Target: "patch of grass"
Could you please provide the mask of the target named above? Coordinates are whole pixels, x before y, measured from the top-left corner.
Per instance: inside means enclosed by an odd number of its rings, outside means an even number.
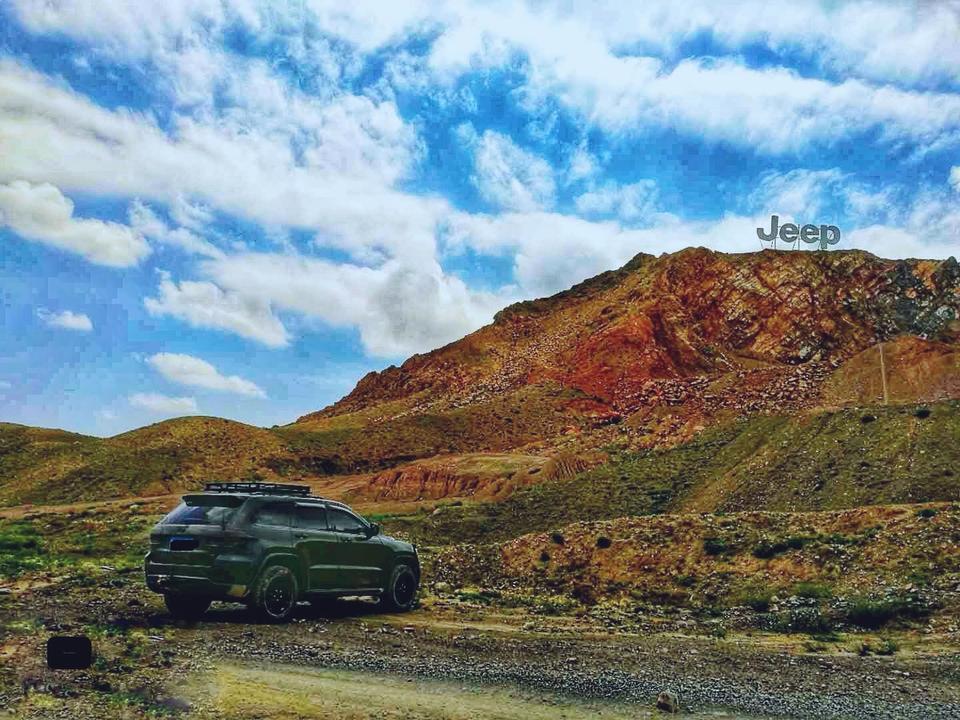
[[[486,605],[492,603],[503,596],[499,591],[486,589],[462,589],[456,592],[456,598],[462,602],[472,602]]]
[[[0,577],[14,578],[28,572],[69,570],[77,583],[88,585],[95,584],[101,576],[100,565],[108,565],[118,570],[140,567],[148,542],[147,536],[150,528],[160,518],[155,515],[105,513],[101,514],[46,514],[37,518],[0,521]]]
[[[750,589],[743,594],[740,598],[740,602],[757,612],[766,612],[769,610],[774,592],[770,589]]]
[[[769,559],[792,550],[799,550],[811,541],[812,538],[797,536],[793,536],[785,539],[779,540],[762,539],[752,550],[752,554],[759,559]]]
[[[32,523],[24,520],[4,521],[0,526],[0,576],[15,577],[25,572],[42,569],[46,562],[43,540]]]
[[[872,655],[890,656],[895,654],[899,649],[899,644],[890,638],[884,638],[876,642],[866,641],[861,642],[857,648],[858,654],[862,656]]]
[[[845,613],[846,620],[852,624],[867,629],[878,629],[887,625],[894,621],[905,621],[921,619],[927,617],[934,608],[918,598],[910,595],[899,595],[887,597],[859,597],[852,599]]]
[[[832,587],[824,583],[810,582],[800,582],[793,586],[793,594],[799,597],[809,599],[825,599],[833,597],[834,592]]]

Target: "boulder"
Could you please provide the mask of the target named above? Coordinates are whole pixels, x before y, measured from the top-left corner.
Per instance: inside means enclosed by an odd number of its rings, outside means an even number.
[[[658,695],[656,701],[656,708],[664,712],[671,713],[678,713],[680,710],[680,705],[679,694],[670,690],[662,690]]]

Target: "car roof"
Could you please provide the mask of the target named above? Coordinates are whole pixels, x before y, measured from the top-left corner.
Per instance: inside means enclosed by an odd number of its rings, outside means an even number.
[[[194,497],[198,496],[215,497],[230,496],[248,498],[271,499],[329,505],[354,512],[346,504],[327,498],[311,495],[309,486],[273,483],[217,482],[219,483],[206,483],[204,491],[188,494]]]

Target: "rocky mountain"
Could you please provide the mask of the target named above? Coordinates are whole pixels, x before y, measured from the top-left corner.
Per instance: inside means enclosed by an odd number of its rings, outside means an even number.
[[[870,365],[867,351],[881,341],[893,341],[898,349],[890,355],[890,372],[900,378],[921,348],[925,366],[945,383],[939,390],[924,383],[924,399],[942,399],[955,395],[956,344],[960,336],[960,267],[956,260],[885,260],[860,251],[796,253],[767,251],[733,255],[697,248],[658,257],[639,255],[619,270],[604,273],[553,297],[516,304],[500,312],[493,323],[452,344],[363,378],[352,392],[332,406],[299,419],[294,427],[341,426],[347,418],[359,416],[383,423],[412,414],[439,413],[499,400],[521,406],[506,399],[537,387],[557,387],[572,393],[565,407],[571,415],[605,424],[636,416],[675,414],[694,425],[725,412],[791,412],[819,405],[829,379],[832,401],[872,401],[834,375],[839,366],[861,354],[858,365],[865,373]],[[911,390],[897,387],[898,397],[909,401]]]
[[[211,418],[173,420],[104,440],[16,426],[0,426],[0,502],[7,504],[171,492],[210,480],[255,477],[313,482],[318,488],[349,488],[350,498],[407,501],[464,496],[501,501],[518,489],[544,482],[568,481],[587,468],[605,465],[615,456],[684,445],[711,429],[724,429],[754,417],[774,417],[802,425],[807,414],[883,403],[883,377],[890,403],[933,403],[960,397],[960,267],[956,260],[885,260],[861,251],[721,253],[694,248],[658,257],[640,254],[620,269],[604,273],[551,297],[516,304],[499,312],[492,323],[456,342],[366,377],[341,401],[283,427],[266,430]],[[878,472],[897,460],[880,449],[871,460]],[[951,413],[937,413],[923,428],[939,427]],[[826,421],[810,424],[815,435],[831,424]],[[951,496],[937,481],[936,500]],[[332,480],[347,475],[359,477],[344,484]],[[870,501],[858,491],[848,502]],[[698,506],[724,505],[704,497]]]

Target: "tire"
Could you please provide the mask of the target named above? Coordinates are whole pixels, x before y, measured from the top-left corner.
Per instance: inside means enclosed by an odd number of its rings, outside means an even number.
[[[211,599],[207,597],[167,593],[164,596],[164,601],[167,608],[171,615],[175,618],[187,620],[196,620],[200,619],[209,607],[211,603]]]
[[[409,610],[415,605],[419,586],[419,579],[410,565],[401,562],[396,565],[393,570],[386,588],[380,599],[380,607],[388,612],[405,612]]]
[[[265,569],[255,585],[250,602],[250,607],[261,620],[267,622],[279,623],[288,621],[292,615],[297,603],[299,589],[295,574],[287,567],[279,565],[274,565]]]

